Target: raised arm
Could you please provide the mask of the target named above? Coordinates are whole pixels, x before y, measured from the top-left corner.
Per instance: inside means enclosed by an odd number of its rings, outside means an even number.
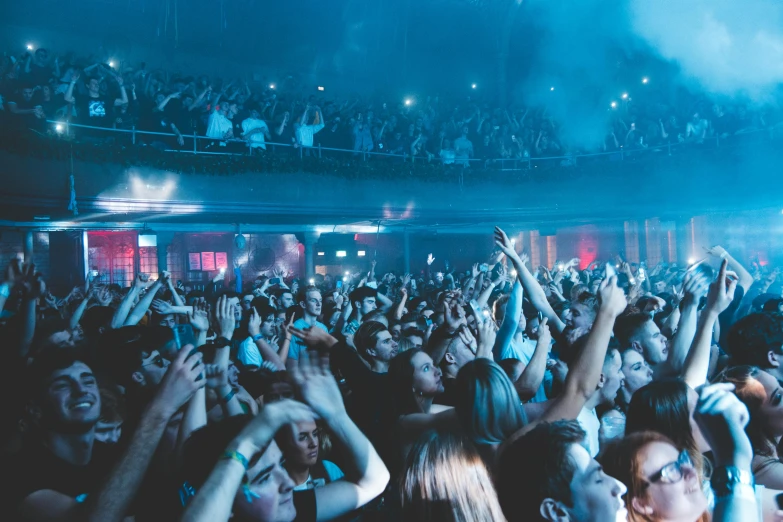
[[[70,82],[67,90],[64,96],[64,100],[68,103],[74,103],[75,100],[73,96],[73,91],[76,84],[80,77],[80,73],[78,71],[74,71],[71,77],[71,81]]]
[[[111,324],[111,329],[116,329],[120,328],[124,325],[127,318],[133,305],[135,300],[143,289],[148,287],[152,282],[144,274],[137,274],[133,284],[125,296],[120,303],[113,316]]]
[[[248,324],[248,331],[260,353],[262,360],[267,361],[275,365],[280,370],[286,369],[285,361],[280,358],[277,351],[270,346],[263,338],[260,333],[260,328],[262,320],[254,306],[252,306]]]
[[[716,246],[706,250],[709,254],[728,261],[728,267],[736,273],[738,277],[738,285],[742,287],[745,293],[747,293],[754,281],[753,277],[742,264],[735,259],[721,246]]]
[[[737,285],[737,279],[731,276],[727,277],[727,267],[728,263],[725,258],[722,263],[718,277],[710,286],[707,304],[699,319],[699,323],[695,338],[686,358],[682,373],[683,379],[691,388],[696,389],[707,382],[709,367],[712,336],[713,330],[720,314],[727,309],[733,300]]]
[[[693,277],[693,273],[688,273],[684,281],[684,289],[685,295],[682,303],[680,319],[663,372],[669,376],[680,375],[682,370],[696,331],[699,301],[707,289],[707,283],[701,278]],[[667,375],[656,375],[659,378]]]
[[[554,311],[547,300],[544,291],[522,261],[517,253],[508,237],[502,229],[495,227],[495,243],[504,252],[514,265],[523,288],[527,294],[528,298],[535,308],[548,318],[550,326],[554,326],[558,332],[562,332],[565,328],[565,324]]]
[[[133,309],[122,326],[127,326],[136,325],[144,317],[157,293],[157,291],[162,287],[162,283],[159,278],[148,288],[146,292],[139,300],[138,304]]]
[[[301,353],[298,367],[292,371],[293,379],[299,389],[302,398],[323,421],[336,442],[342,445],[347,466],[345,478],[316,489],[317,520],[332,520],[366,504],[382,493],[389,482],[390,474],[374,447],[347,414],[338,385],[329,370],[328,358],[320,361],[310,360],[306,351]]]
[[[511,342],[519,326],[519,317],[522,311],[523,296],[524,294],[521,284],[517,278],[513,286],[506,305],[503,321],[498,331],[493,349],[494,360],[499,361],[505,358],[510,348]]]
[[[514,384],[515,387],[522,400],[529,400],[535,396],[540,387],[545,375],[547,359],[550,352],[552,341],[552,337],[547,324],[548,319],[544,318],[540,324],[538,330],[538,338],[534,353],[527,365],[520,376]]]

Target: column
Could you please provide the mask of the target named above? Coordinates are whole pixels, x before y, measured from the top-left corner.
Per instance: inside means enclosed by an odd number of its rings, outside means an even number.
[[[403,273],[410,273],[410,236],[407,228],[403,233],[404,255],[404,268]]]
[[[314,263],[316,244],[321,233],[316,232],[305,232],[303,235],[304,252],[305,260],[305,278],[310,279],[315,275],[315,263]]]
[[[33,256],[34,254],[34,231],[28,231],[25,233],[24,248],[24,263],[30,263],[34,262]]]
[[[169,270],[167,259],[168,247],[173,240],[174,232],[158,232],[156,242],[156,251],[158,263],[158,271],[160,272]]]

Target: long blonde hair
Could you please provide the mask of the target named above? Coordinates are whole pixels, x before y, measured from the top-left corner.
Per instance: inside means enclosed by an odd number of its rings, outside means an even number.
[[[483,461],[470,441],[459,435],[451,433],[439,433],[432,431],[421,436],[408,452],[404,468],[399,478],[399,487],[401,507],[401,520],[408,522],[423,522],[427,521],[450,522],[505,521],[490,475]]]

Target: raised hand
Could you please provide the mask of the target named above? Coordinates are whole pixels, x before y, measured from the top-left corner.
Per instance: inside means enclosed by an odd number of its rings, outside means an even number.
[[[204,367],[204,375],[206,379],[206,385],[208,388],[217,390],[228,386],[228,374],[227,369],[225,366],[218,364],[206,364]]]
[[[447,304],[446,313],[444,314],[445,322],[449,332],[454,333],[464,324],[467,324],[464,309],[456,299]]]
[[[750,420],[750,416],[747,408],[737,397],[733,392],[735,386],[730,383],[721,383],[702,387],[694,414],[694,419],[713,452],[715,459],[716,466],[735,466],[743,470],[749,470],[753,456],[753,450],[750,442],[744,430]]]
[[[147,274],[139,273],[134,280],[134,287],[138,290],[142,290],[150,286],[153,282]]]
[[[719,314],[726,310],[733,301],[738,281],[737,275],[727,270],[728,261],[723,259],[718,276],[714,282],[710,285],[707,301],[707,309],[713,313]]]
[[[507,256],[511,259],[518,257],[515,250],[514,246],[511,242],[506,233],[499,227],[495,227],[494,235],[495,243],[501,251],[501,252]]]
[[[156,312],[161,315],[167,315],[173,313],[173,309],[171,304],[163,300],[155,299],[151,304],[150,308]]]
[[[217,324],[217,329],[218,335],[230,340],[233,335],[236,324],[233,307],[226,295],[222,295],[217,301],[215,311],[215,320]]]
[[[683,282],[684,301],[687,303],[692,303],[697,304],[707,291],[709,283],[703,277],[699,277],[695,272],[690,272],[685,275]]]
[[[427,265],[430,266],[431,266],[435,259],[432,254],[433,253],[429,253],[427,259]]]
[[[159,409],[170,417],[176,413],[182,405],[186,403],[198,389],[202,388],[206,383],[203,373],[204,367],[202,363],[203,355],[199,352],[193,352],[193,345],[186,345],[180,351],[175,359],[168,368],[164,377],[159,386],[154,401]]]
[[[291,325],[286,329],[293,335],[303,340],[306,345],[310,348],[316,348],[320,346],[325,346],[330,347],[337,343],[337,340],[324,330],[316,326],[304,329],[297,328]]]
[[[599,297],[601,302],[599,312],[604,310],[615,318],[619,316],[626,309],[628,302],[622,289],[617,284],[617,276],[612,276],[603,280],[600,286],[599,293]]]
[[[543,318],[539,325],[537,332],[538,334],[538,343],[551,348],[552,340],[552,335],[550,329],[548,325],[548,318]]]
[[[209,321],[208,314],[206,310],[206,303],[195,302],[192,307],[192,311],[187,314],[188,316],[189,323],[195,332],[206,332],[209,328]]]
[[[255,307],[251,307],[248,323],[248,332],[251,337],[255,337],[255,336],[260,334],[260,327],[262,320]]]
[[[471,271],[471,277],[475,279],[479,277],[480,272],[479,265],[478,263],[474,263],[472,266]]]
[[[477,317],[477,331],[478,339],[476,355],[477,358],[482,358],[493,359],[493,348],[495,343],[497,332],[495,325],[492,321],[487,320],[479,323]]]
[[[318,416],[327,422],[340,416],[347,415],[340,390],[334,377],[329,370],[329,361],[328,356],[312,359],[307,351],[302,351],[300,355],[299,364],[291,370],[292,379],[295,384],[304,403],[308,405]]]
[[[726,250],[721,246],[717,245],[709,248],[705,248],[705,250],[709,255],[717,257],[725,258],[728,254]]]
[[[457,330],[457,333],[460,339],[465,345],[469,347],[474,354],[477,353],[478,347],[478,343],[476,339],[469,329],[465,325]]]

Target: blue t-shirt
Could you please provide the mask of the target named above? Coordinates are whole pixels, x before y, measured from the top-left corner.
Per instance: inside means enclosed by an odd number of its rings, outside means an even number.
[[[295,336],[292,337],[289,347],[288,359],[297,360],[299,359],[300,350],[305,350],[306,346],[302,340]],[[311,327],[303,318],[298,320],[292,325],[296,328],[301,329],[307,329]],[[317,321],[313,327],[318,327],[328,333],[327,327],[323,324]]]

